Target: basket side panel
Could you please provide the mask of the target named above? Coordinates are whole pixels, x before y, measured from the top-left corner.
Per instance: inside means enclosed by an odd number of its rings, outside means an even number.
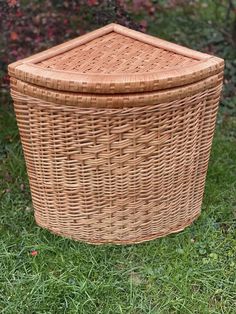
[[[57,233],[80,240],[96,243],[110,242],[115,243],[125,243],[140,242],[181,230],[199,215],[204,188],[205,179],[221,86],[221,85],[202,90],[190,96],[156,105],[114,109],[84,108],[73,106],[63,106],[42,100],[13,91],[12,94],[26,160],[36,220],[38,224]]]
[[[44,217],[45,221],[49,220],[46,201],[44,198],[45,191],[44,186],[40,186],[40,182],[37,181],[38,170],[41,166],[40,161],[37,157],[37,151],[34,151],[35,147],[32,142],[33,140],[33,131],[31,125],[33,124],[30,120],[31,115],[29,103],[29,99],[25,95],[18,93],[17,94],[12,91],[12,97],[14,101],[14,109],[16,117],[22,145],[23,149],[24,157],[26,162],[27,172],[29,179],[30,186],[31,194],[33,198],[33,202],[37,202],[38,198],[40,205],[38,209]],[[32,180],[29,178],[35,178]]]
[[[192,185],[191,190],[192,197],[189,206],[192,210],[196,210],[197,211],[199,207],[201,207],[203,197],[205,182],[212,143],[214,133],[218,107],[222,88],[222,82],[219,82],[216,86],[206,91],[206,99],[205,104],[202,110],[200,119],[196,152],[194,159],[194,165],[195,169],[194,171],[195,175],[193,179],[194,184]]]

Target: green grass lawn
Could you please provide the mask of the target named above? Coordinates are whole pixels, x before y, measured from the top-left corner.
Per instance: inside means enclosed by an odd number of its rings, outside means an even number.
[[[222,34],[226,23],[225,16],[225,9],[218,4],[226,1],[198,0],[199,8],[191,7],[163,11],[159,10],[148,20],[148,32],[196,49],[209,51],[226,59],[225,73],[228,82],[225,86],[223,99],[212,150],[201,216],[195,223],[182,232],[139,245],[116,246],[110,245],[94,246],[58,237],[35,225],[31,200],[24,162],[14,115],[8,108],[0,110],[0,313],[7,314],[59,314],[63,313],[108,314],[169,314],[173,313],[182,314],[188,313],[205,314],[211,313],[236,314],[236,156],[236,100],[234,90],[236,83],[236,61],[235,49],[227,42]],[[32,256],[32,251],[38,251],[37,256]],[[139,19],[145,18],[140,14]]]
[[[123,313],[139,314],[144,313],[235,313],[236,297],[236,240],[235,235],[236,213],[236,118],[221,115],[218,119],[217,131],[214,140],[201,216],[192,226],[179,233],[139,245],[121,246],[106,245],[102,246],[94,246],[77,242],[52,235],[47,231],[37,227],[34,221],[31,201],[23,158],[14,116],[11,111],[1,110],[0,115],[0,265],[0,312],[9,314],[20,313]],[[39,253],[32,257],[33,249]]]

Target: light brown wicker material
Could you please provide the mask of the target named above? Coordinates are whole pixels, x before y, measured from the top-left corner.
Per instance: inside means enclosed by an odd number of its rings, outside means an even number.
[[[200,213],[205,181],[217,110],[222,85],[223,69],[223,60],[148,36],[111,23],[103,28],[59,46],[15,63],[9,66],[9,72],[11,76],[11,90],[26,161],[36,219],[38,224],[58,234],[92,243],[137,243],[180,231],[192,222]]]

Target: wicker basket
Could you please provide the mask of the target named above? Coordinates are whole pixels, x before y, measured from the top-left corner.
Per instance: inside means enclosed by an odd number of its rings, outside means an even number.
[[[137,243],[180,231],[193,222],[200,213],[205,181],[217,110],[222,84],[224,61],[219,58],[185,48],[126,28],[115,24],[110,25],[43,52],[10,65],[11,90],[26,161],[36,219],[37,224],[57,234],[91,243]]]

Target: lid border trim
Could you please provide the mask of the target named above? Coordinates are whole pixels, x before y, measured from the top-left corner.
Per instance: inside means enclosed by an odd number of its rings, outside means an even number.
[[[113,23],[99,29],[42,52],[9,65],[9,75],[30,83],[58,90],[66,90],[75,92],[94,93],[125,93],[150,91],[170,88],[184,85],[199,81],[222,71],[224,66],[224,60],[219,58],[183,47],[155,37],[132,30],[120,25]],[[92,40],[109,33],[112,31],[163,49],[174,52],[181,55],[199,60],[199,63],[185,68],[180,67],[175,69],[164,70],[156,72],[121,74],[98,74],[84,73],[44,68],[36,64],[41,61],[72,49]]]

